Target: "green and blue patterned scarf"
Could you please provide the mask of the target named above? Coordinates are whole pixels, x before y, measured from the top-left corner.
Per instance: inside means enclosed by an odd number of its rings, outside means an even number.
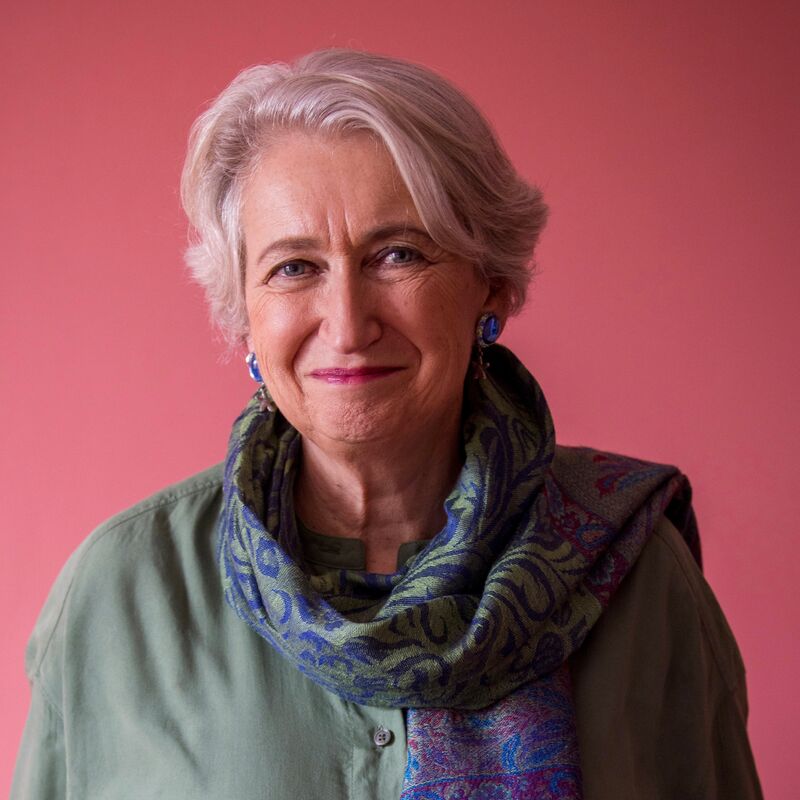
[[[300,436],[279,413],[262,413],[253,400],[234,424],[226,465],[218,551],[226,598],[238,615],[312,680],[345,699],[360,704],[408,709],[408,762],[402,800],[460,797],[580,797],[580,772],[567,658],[578,649],[634,562],[662,514],[668,513],[700,560],[687,480],[674,468],[582,448],[556,447],[552,420],[539,385],[509,350],[492,346],[488,379],[466,384],[463,436],[464,467],[445,503],[447,523],[425,549],[390,576],[345,569],[316,576],[304,568],[293,507],[293,485],[300,454]]]

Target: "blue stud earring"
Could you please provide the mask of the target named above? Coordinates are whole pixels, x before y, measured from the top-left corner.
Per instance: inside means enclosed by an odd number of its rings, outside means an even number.
[[[484,348],[491,344],[495,343],[499,337],[501,330],[500,319],[492,312],[487,312],[482,315],[478,322],[476,330],[476,336],[479,347]]]
[[[255,352],[250,352],[246,357],[246,364],[247,364],[250,376],[256,383],[263,383],[263,379],[261,375]]]
[[[501,326],[499,318],[492,312],[487,312],[482,315],[478,321],[476,328],[476,355],[474,359],[474,374],[477,379],[486,379],[487,375],[486,370],[490,365],[483,357],[483,350],[498,340],[501,330]]]
[[[250,352],[246,357],[246,362],[250,376],[254,381],[260,384],[256,396],[259,402],[260,410],[272,412],[276,411],[276,406],[265,384],[258,364],[255,352]]]

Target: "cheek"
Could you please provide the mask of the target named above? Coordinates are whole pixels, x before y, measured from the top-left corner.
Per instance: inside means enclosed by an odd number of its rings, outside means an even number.
[[[455,290],[434,299],[432,303],[427,303],[423,313],[417,315],[419,328],[427,332],[428,337],[437,339],[440,343],[458,352],[471,349],[474,339],[474,332],[481,309],[479,301],[473,292]]]
[[[474,324],[471,317],[471,309],[464,306],[458,307],[439,301],[417,307],[408,322],[406,334],[420,353],[424,366],[424,373],[430,381],[448,383],[452,380],[460,380],[472,354]]]
[[[297,308],[297,304],[274,298],[257,298],[247,306],[250,329],[250,339],[259,358],[267,371],[284,371],[288,369],[305,335],[303,325],[309,316]]]
[[[416,327],[434,330],[446,329],[454,333],[464,331],[473,327],[473,315],[477,321],[484,296],[474,279],[459,269],[452,268],[440,276],[435,276],[420,286],[405,287],[399,309],[406,318],[413,321]]]

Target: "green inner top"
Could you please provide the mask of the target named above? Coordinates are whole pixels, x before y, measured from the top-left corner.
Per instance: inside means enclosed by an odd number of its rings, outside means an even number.
[[[332,569],[366,570],[366,549],[363,541],[356,538],[332,536],[319,533],[306,527],[300,519],[296,517],[296,523],[305,562],[317,575]],[[396,569],[400,570],[408,560],[419,553],[426,547],[430,540],[425,539],[406,542],[400,545],[397,556]]]

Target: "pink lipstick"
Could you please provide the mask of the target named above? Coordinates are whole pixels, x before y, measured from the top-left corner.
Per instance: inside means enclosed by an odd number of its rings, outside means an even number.
[[[309,373],[311,377],[333,384],[360,384],[379,379],[400,371],[401,367],[379,367],[340,368],[336,367],[313,370]]]

